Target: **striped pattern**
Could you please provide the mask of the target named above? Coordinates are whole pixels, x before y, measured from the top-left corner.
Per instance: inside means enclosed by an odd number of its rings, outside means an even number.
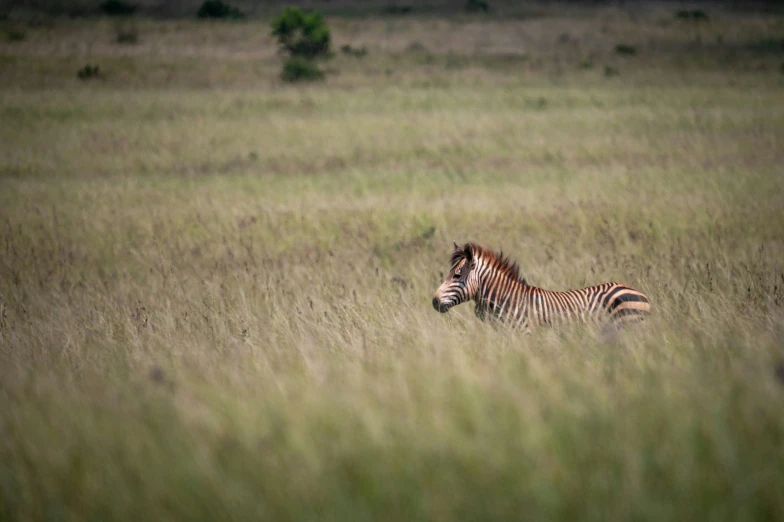
[[[451,260],[451,269],[445,281],[434,294],[433,303],[435,309],[443,313],[457,305],[472,300],[476,302],[476,315],[482,320],[494,318],[527,330],[536,325],[583,321],[609,316],[616,324],[631,320],[639,320],[650,312],[649,300],[642,292],[619,283],[611,282],[576,290],[562,292],[545,290],[528,285],[527,281],[520,277],[518,266],[506,258],[471,242],[462,247],[456,244]]]

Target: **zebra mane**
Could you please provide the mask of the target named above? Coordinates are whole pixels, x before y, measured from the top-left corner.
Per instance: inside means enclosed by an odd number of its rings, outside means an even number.
[[[509,256],[504,256],[502,251],[497,253],[487,249],[475,243],[470,242],[465,245],[471,250],[473,258],[481,257],[490,262],[494,265],[497,271],[506,275],[525,285],[530,285],[525,278],[520,276],[518,264],[510,259]],[[465,249],[454,250],[450,260],[453,269],[461,260],[466,258]]]

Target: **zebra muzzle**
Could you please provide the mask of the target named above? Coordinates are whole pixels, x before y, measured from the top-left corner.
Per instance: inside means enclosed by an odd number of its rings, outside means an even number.
[[[441,303],[438,298],[434,297],[432,303],[434,308],[441,313],[445,313],[449,310],[449,306],[441,304]]]

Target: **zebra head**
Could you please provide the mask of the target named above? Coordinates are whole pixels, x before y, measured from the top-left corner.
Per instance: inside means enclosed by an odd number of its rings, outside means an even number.
[[[455,249],[451,257],[451,268],[445,280],[435,292],[432,303],[434,308],[443,314],[454,306],[473,299],[478,286],[478,277],[474,269],[476,264],[476,252],[473,244],[467,243],[462,247],[455,243]]]

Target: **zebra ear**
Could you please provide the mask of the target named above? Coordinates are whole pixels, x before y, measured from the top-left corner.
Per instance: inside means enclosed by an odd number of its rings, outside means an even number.
[[[470,244],[468,243],[467,242],[463,250],[464,252],[465,257],[468,263],[472,262],[473,258],[473,252]]]
[[[461,248],[457,243],[456,241],[453,241],[455,249],[455,251],[461,250]]]

